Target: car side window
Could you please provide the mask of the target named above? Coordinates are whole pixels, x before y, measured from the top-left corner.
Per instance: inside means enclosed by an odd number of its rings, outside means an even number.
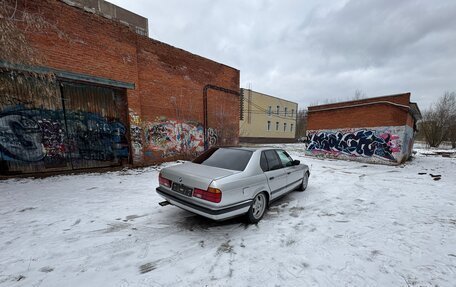
[[[293,160],[288,154],[288,153],[283,150],[276,150],[277,153],[283,166],[285,167],[292,166],[293,164]]]
[[[274,170],[282,168],[282,165],[279,158],[274,150],[267,150],[269,151],[265,151],[264,154],[266,158],[268,166],[269,167],[268,170]]]
[[[262,152],[261,155],[260,162],[260,166],[264,173],[265,172],[269,170],[269,169],[266,157],[264,152]]]

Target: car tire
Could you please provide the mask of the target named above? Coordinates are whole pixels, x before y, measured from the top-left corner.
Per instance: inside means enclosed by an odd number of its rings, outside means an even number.
[[[306,190],[307,189],[309,176],[309,172],[306,172],[303,177],[302,183],[301,184],[297,190],[302,192]]]
[[[247,219],[249,223],[256,223],[260,221],[264,215],[265,212],[267,207],[267,197],[265,193],[261,192],[255,196],[248,212],[247,213]]]

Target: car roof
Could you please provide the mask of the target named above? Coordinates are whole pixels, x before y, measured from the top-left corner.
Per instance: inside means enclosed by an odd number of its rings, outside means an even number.
[[[250,151],[254,152],[256,151],[260,151],[276,149],[280,149],[281,148],[267,147],[219,147],[222,148],[226,148],[242,150]]]

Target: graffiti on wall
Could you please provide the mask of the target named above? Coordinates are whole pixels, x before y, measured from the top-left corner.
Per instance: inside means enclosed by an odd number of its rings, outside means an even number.
[[[125,126],[116,119],[109,120],[95,113],[72,111],[65,111],[65,116],[62,110],[32,109],[19,108],[0,113],[0,155],[3,160],[10,161],[38,162],[43,161],[49,163],[64,162],[67,158],[76,159],[110,161],[116,158],[128,157],[129,149]]]
[[[130,133],[131,145],[135,161],[141,161],[143,155],[149,157],[149,159],[170,157],[178,155],[190,155],[194,156],[199,154],[204,151],[204,128],[201,123],[194,121],[183,121],[172,119],[167,119],[163,116],[157,118],[153,121],[149,121],[140,117],[133,109],[129,109],[130,125]],[[218,144],[218,135],[216,130],[212,128],[207,128],[207,139],[209,147]]]
[[[326,154],[334,156],[344,155],[354,157],[377,157],[383,160],[394,161],[396,160],[395,154],[401,152],[401,142],[399,136],[387,130],[381,131],[374,129],[361,129],[352,131],[348,130],[328,131],[309,131],[307,135],[307,142],[308,140],[307,151],[308,151],[314,154]]]
[[[129,158],[129,144],[127,138],[126,126],[116,119],[107,119],[95,113],[76,111],[69,111],[42,109],[27,109],[19,105],[18,107],[0,112],[0,158],[6,161],[43,162],[48,165],[53,166],[64,164],[69,160],[79,160],[111,161],[121,158]],[[156,152],[162,157],[167,157],[183,154],[196,155],[204,151],[204,130],[202,124],[195,122],[185,122],[174,120],[155,121],[150,123],[144,122],[134,113],[130,112],[130,129],[131,147],[136,161],[142,156],[144,152]],[[218,140],[217,131],[210,127],[207,131],[207,138],[209,146],[216,145]]]
[[[10,156],[11,158],[24,161],[38,161],[44,158],[45,152],[43,142],[43,136],[38,122],[28,117],[18,114],[8,114],[0,117],[0,143],[1,151]]]
[[[126,136],[126,128],[121,122],[116,119],[109,120],[95,113],[83,112],[71,112],[66,111],[66,116],[68,131],[68,147],[72,158],[78,158],[86,160],[113,161],[116,158],[126,158],[129,154],[128,142]]]
[[[131,109],[129,109],[130,123],[130,132],[131,144],[133,152],[133,156],[135,161],[140,161],[142,156],[143,147],[142,132],[142,122],[140,117]]]
[[[217,132],[216,130],[212,128],[208,128],[207,131],[207,139],[209,148],[211,146],[212,146],[216,145],[218,141],[218,137]]]
[[[157,121],[147,124],[145,131],[145,136],[146,148],[152,151],[161,153],[163,158],[179,154],[188,154],[195,155],[204,151],[204,128],[200,123],[194,122],[185,122],[174,120],[167,120],[165,121]],[[215,145],[217,142],[217,134],[215,130],[210,127],[207,132],[209,145]]]

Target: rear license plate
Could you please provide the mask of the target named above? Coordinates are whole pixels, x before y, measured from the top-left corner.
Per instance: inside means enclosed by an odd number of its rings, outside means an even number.
[[[172,190],[179,193],[184,195],[187,196],[191,197],[193,192],[193,188],[186,186],[182,184],[177,183],[173,183],[172,186]]]

